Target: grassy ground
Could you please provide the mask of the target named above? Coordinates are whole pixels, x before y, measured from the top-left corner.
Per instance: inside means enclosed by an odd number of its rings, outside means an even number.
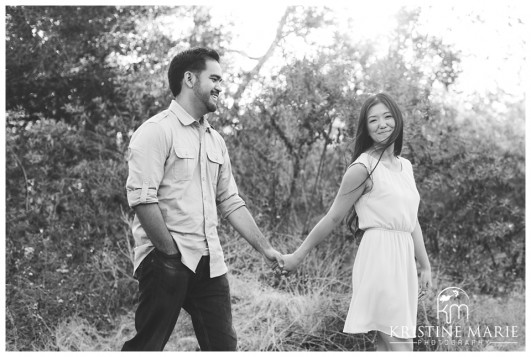
[[[350,295],[333,293],[324,285],[322,289],[302,294],[281,286],[273,287],[256,278],[252,275],[230,274],[234,322],[238,337],[240,351],[343,351],[347,350],[362,351],[374,350],[374,333],[355,335],[349,335],[341,333]],[[415,350],[442,351],[511,351],[525,349],[525,302],[523,292],[517,292],[502,298],[494,298],[486,296],[475,296],[472,301],[469,325],[480,325],[482,330],[488,325],[494,336],[495,326],[518,326],[518,337],[509,340],[517,342],[509,344],[488,343],[489,338],[480,338],[481,344],[468,339],[468,343],[449,338],[435,339],[435,344],[423,345],[415,345]],[[83,319],[74,317],[60,324],[55,331],[56,346],[63,351],[115,351],[120,349],[123,342],[134,335],[133,311],[117,318],[115,322],[116,329],[103,335]],[[198,347],[189,316],[183,311],[165,351],[196,351]],[[419,305],[419,325],[424,320],[435,321],[434,312],[435,295],[425,301],[426,311]],[[290,281],[284,280],[280,284],[288,285]],[[499,338],[490,341],[499,341],[504,340]]]
[[[239,349],[245,351],[285,351],[308,350],[345,350],[349,346],[356,349],[372,349],[372,343],[369,336],[349,336],[340,332],[342,328],[341,305],[348,303],[347,297],[327,296],[323,290],[304,295],[280,290],[264,284],[250,276],[233,275],[229,277],[232,294],[234,326],[238,334]],[[134,312],[121,316],[115,321],[116,329],[104,335],[89,325],[87,321],[79,317],[70,319],[60,324],[55,331],[57,347],[63,351],[115,351],[120,349],[123,342],[134,335]],[[198,347],[189,315],[183,311],[180,316],[173,334],[164,350],[195,351]]]
[[[234,326],[238,335],[239,350],[245,351],[374,351],[375,333],[351,335],[342,332],[351,296],[351,271],[357,245],[338,236],[325,241],[307,257],[296,273],[286,278],[276,277],[255,251],[240,238],[224,239],[223,244],[226,260],[230,270],[229,277],[231,289]],[[28,306],[36,317],[41,319],[45,327],[34,334],[39,339],[34,347],[27,345],[21,338],[30,335],[27,329],[36,329],[26,320],[17,319],[10,308],[24,306],[30,298],[20,294],[6,310],[7,350],[118,351],[124,342],[134,335],[134,306],[129,304],[102,316],[98,311],[79,308],[70,316],[52,324],[38,313],[45,311],[36,305]],[[478,351],[489,350],[509,351],[525,349],[525,289],[523,285],[500,297],[471,294],[469,320],[457,322],[463,326],[480,326],[482,330],[488,327],[493,334],[497,326],[517,326],[517,335],[513,338],[491,338],[487,335],[470,339],[440,338],[425,339],[414,345],[416,351]],[[435,292],[419,305],[417,326],[437,326],[436,299],[437,291],[450,286],[461,286],[465,283],[455,283],[434,268]],[[198,346],[189,316],[183,310],[165,351],[196,351]],[[300,243],[300,237],[286,235],[274,237],[273,245],[283,247],[284,252],[293,251]],[[126,301],[133,301],[136,283],[128,276],[129,288],[120,290]],[[104,267],[110,269],[116,265],[114,260],[106,258]],[[96,296],[101,304],[110,304],[95,291]],[[223,237],[236,237],[232,232],[224,232]],[[42,299],[49,299],[49,293],[43,293]]]

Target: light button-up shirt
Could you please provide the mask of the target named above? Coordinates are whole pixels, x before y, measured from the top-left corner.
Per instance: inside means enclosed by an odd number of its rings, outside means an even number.
[[[218,210],[224,218],[245,204],[239,195],[232,173],[230,161],[225,142],[218,132],[211,127],[205,118],[201,124],[188,114],[176,101],[172,101],[169,108],[146,121],[135,132],[130,140],[128,157],[129,173],[126,185],[128,202],[132,208],[140,204],[158,203],[166,225],[182,255],[182,263],[194,272],[203,254],[210,254],[210,272],[212,278],[227,273],[227,269],[217,231],[218,219]],[[135,214],[132,228],[135,241],[134,258],[134,271],[154,247]]]

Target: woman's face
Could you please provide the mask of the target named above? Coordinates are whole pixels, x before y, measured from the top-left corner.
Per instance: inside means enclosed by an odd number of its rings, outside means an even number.
[[[379,143],[383,142],[390,136],[394,129],[395,125],[395,120],[388,108],[382,103],[378,103],[371,107],[368,113],[367,121],[368,131],[370,136],[374,143]]]

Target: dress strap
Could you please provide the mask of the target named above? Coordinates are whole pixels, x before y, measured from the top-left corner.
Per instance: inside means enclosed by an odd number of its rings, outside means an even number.
[[[348,166],[348,168],[356,164],[361,164],[367,168],[368,172],[371,172],[371,164],[370,159],[368,154],[364,153],[362,153],[355,161]]]

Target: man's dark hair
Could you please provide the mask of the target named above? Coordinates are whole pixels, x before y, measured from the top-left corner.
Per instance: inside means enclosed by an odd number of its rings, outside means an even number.
[[[178,53],[172,60],[168,72],[168,77],[169,83],[173,96],[177,96],[181,92],[184,73],[189,71],[196,73],[202,71],[206,68],[206,60],[209,59],[219,62],[220,58],[219,54],[213,49],[201,47],[195,47]]]

